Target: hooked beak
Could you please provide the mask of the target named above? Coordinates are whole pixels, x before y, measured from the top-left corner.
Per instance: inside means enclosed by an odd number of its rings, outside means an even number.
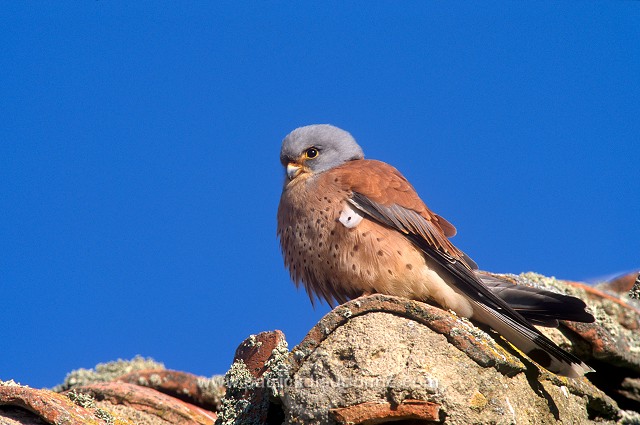
[[[302,171],[302,166],[291,162],[287,164],[286,171],[287,176],[290,181],[292,180],[299,175]]]

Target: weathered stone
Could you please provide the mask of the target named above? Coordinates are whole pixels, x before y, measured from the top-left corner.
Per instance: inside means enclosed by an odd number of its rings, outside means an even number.
[[[78,405],[64,395],[48,390],[40,390],[18,385],[12,385],[0,384],[0,406],[11,406],[15,412],[15,408],[21,408],[30,412],[37,418],[41,419],[47,423],[54,424],[78,425],[91,424],[101,424],[102,422],[95,416],[93,411]],[[2,423],[3,414],[0,410],[0,423]],[[33,417],[27,419],[33,422]]]
[[[235,353],[234,360],[242,360],[252,375],[256,378],[262,377],[266,370],[266,364],[271,356],[274,349],[285,340],[284,334],[280,331],[276,330],[277,331],[263,332],[257,335],[252,335],[240,344]]]
[[[233,364],[225,376],[226,391],[216,425],[281,423],[283,417],[282,410],[279,405],[282,382],[290,377],[288,358],[289,353],[283,332],[273,331],[251,336],[241,343],[236,352]]]
[[[566,348],[570,348],[597,371],[587,375],[589,380],[617,402],[620,408],[640,411],[640,402],[632,397],[627,397],[633,394],[623,387],[626,378],[640,378],[640,311],[630,301],[626,292],[627,287],[620,283],[612,286],[621,292],[612,291],[605,286],[598,286],[608,292],[581,283],[562,281],[532,273],[527,273],[516,277],[519,284],[537,286],[579,297],[585,301],[597,320],[593,323],[562,322],[561,330],[539,328],[557,343]]]
[[[418,420],[436,422],[440,422],[439,408],[439,404],[418,400],[405,400],[400,404],[395,406],[389,403],[365,403],[343,408],[331,409],[330,414],[337,423],[342,424],[354,424],[373,425],[390,421],[409,420]]]
[[[104,363],[100,363],[92,369],[78,369],[71,372],[67,375],[63,383],[53,388],[53,390],[59,392],[68,390],[76,386],[80,386],[100,382],[109,382],[114,380],[121,376],[137,371],[148,370],[162,370],[166,367],[162,364],[150,358],[145,358],[137,356],[130,360],[118,360]]]
[[[596,418],[603,423],[615,423],[618,410],[613,401],[583,378],[579,380],[568,380],[540,370],[524,356],[483,339],[489,336],[476,339],[473,344],[483,357],[463,344],[448,343],[446,336],[433,331],[431,327],[447,332],[472,332],[465,329],[472,324],[434,306],[407,300],[378,295],[349,302],[328,314],[293,353],[296,365],[291,384],[284,389],[283,405],[287,423],[329,423],[336,419],[328,412],[368,403],[399,405],[409,399],[438,404],[445,424],[491,423],[509,423],[528,424],[553,423],[560,420],[566,423],[583,423]],[[477,357],[490,359],[497,358],[505,364],[522,364],[519,368],[500,368],[497,360],[478,362]],[[458,326],[428,326],[433,322],[443,324],[442,314]],[[348,309],[351,313],[347,319],[344,314]]]
[[[212,411],[219,410],[221,403],[221,399],[224,394],[223,382],[222,377],[206,378],[200,377],[190,373],[161,369],[159,370],[145,370],[137,371],[118,377],[116,381],[129,383],[152,388],[168,395]]]
[[[290,352],[281,331],[265,332],[248,338],[237,348],[234,362],[225,377],[226,393],[220,401],[222,380],[215,377],[210,379],[166,369],[160,364],[144,358],[100,364],[94,369],[73,371],[58,390],[67,389],[65,395],[0,381],[0,424],[124,424],[149,425],[186,424],[315,424],[358,423],[368,425],[394,421],[405,423],[482,424],[520,424],[557,423],[640,424],[640,305],[626,293],[630,280],[598,289],[580,283],[560,281],[533,273],[517,275],[498,275],[517,284],[539,287],[583,298],[596,318],[596,323],[561,322],[557,329],[540,328],[547,336],[597,369],[580,380],[560,377],[540,368],[492,330],[480,330],[470,321],[426,303],[381,295],[360,298],[335,308],[313,327],[301,343]]]
[[[195,406],[150,388],[122,382],[104,382],[75,388],[76,393],[90,394],[96,401],[98,406],[110,410],[115,406],[122,406],[127,407],[129,412],[136,412],[136,416],[147,414],[147,421],[154,419],[159,423],[194,425],[213,425],[217,417],[216,413]]]
[[[632,289],[640,274],[640,269],[614,278],[608,281],[599,283],[596,288],[606,292],[610,292],[614,293],[618,295],[628,295],[629,291]]]
[[[133,425],[163,425],[174,424],[197,425],[212,425],[217,417],[216,413],[185,402],[177,398],[150,388],[123,382],[98,382],[82,386],[75,385],[72,389],[61,393],[48,390],[38,390],[13,383],[0,381],[0,424],[53,424],[78,425],[82,424]],[[158,387],[177,394],[194,391],[193,375],[161,370],[136,372],[138,384],[146,379],[147,383],[154,382]],[[134,375],[129,375],[124,378],[134,380]],[[179,389],[182,381],[184,390]]]
[[[308,334],[300,344],[293,349],[292,363],[294,372],[299,366],[301,359],[314,350],[327,336],[350,320],[362,314],[374,312],[384,312],[410,318],[415,321],[445,336],[448,341],[466,354],[481,366],[494,367],[508,374],[516,373],[525,369],[521,361],[495,342],[496,341],[466,319],[458,317],[452,312],[448,312],[436,307],[402,298],[378,295],[357,299],[338,307],[324,317]]]

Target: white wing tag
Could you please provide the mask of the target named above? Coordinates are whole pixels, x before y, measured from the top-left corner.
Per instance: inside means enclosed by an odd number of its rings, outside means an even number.
[[[364,216],[358,211],[353,209],[349,204],[345,204],[338,220],[347,228],[355,228],[362,220]]]

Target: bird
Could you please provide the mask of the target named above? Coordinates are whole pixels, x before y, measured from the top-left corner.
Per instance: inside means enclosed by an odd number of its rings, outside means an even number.
[[[383,294],[432,303],[490,327],[541,366],[554,373],[577,379],[593,369],[574,355],[560,348],[533,325],[557,327],[559,319],[592,323],[595,318],[585,310],[586,304],[578,298],[513,283],[479,271],[475,262],[448,239],[456,235],[456,228],[448,221],[428,208],[409,181],[394,167],[384,162],[364,158],[363,150],[349,132],[329,124],[315,124],[296,128],[282,140],[280,161],[284,169],[284,182],[277,213],[277,233],[286,268],[296,286],[303,285],[313,305],[317,299],[334,306],[365,295]]]

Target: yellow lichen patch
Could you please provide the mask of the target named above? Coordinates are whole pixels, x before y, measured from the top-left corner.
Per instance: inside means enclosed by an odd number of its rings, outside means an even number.
[[[484,409],[488,403],[487,399],[483,394],[478,391],[476,391],[469,400],[469,406],[474,409],[479,411]]]

